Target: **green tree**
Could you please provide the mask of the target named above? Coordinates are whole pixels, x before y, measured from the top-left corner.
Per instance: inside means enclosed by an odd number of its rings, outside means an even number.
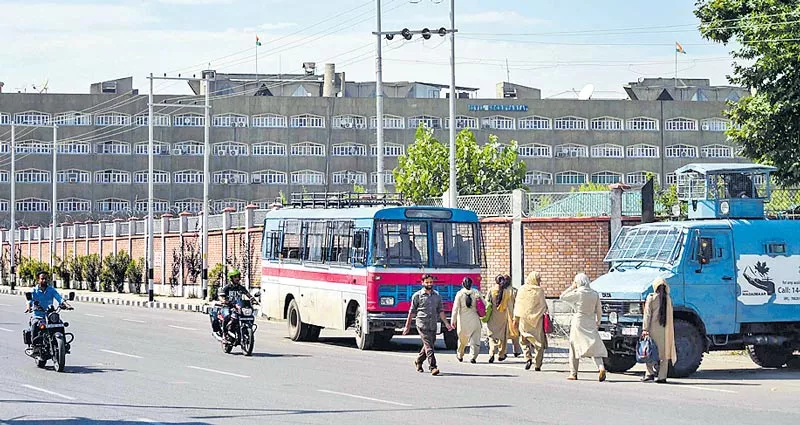
[[[727,133],[731,140],[740,146],[742,155],[755,161],[776,166],[778,170],[775,175],[779,182],[786,184],[800,184],[800,101],[797,95],[800,90],[800,43],[793,41],[800,38],[800,26],[796,24],[800,15],[800,0],[701,0],[696,2],[695,15],[701,20],[700,31],[704,38],[726,45],[735,41],[739,47],[731,53],[736,60],[733,75],[728,78],[732,84],[748,87],[756,91],[752,96],[744,98],[733,104],[727,114],[734,124]]]
[[[490,136],[489,141],[482,147],[478,145],[473,132],[463,129],[456,137],[456,161],[458,194],[463,195],[475,195],[502,192],[522,188],[526,169],[524,163],[518,160],[516,141],[511,141],[507,147],[502,148],[494,135]],[[400,157],[398,167],[393,171],[397,189],[406,198],[416,203],[431,198],[440,197],[449,187],[449,148],[435,138],[432,130],[421,126],[417,130],[414,144],[409,147],[407,154]]]

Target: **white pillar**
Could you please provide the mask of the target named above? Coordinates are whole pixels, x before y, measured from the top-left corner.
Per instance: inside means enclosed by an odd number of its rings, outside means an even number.
[[[154,119],[153,76],[151,72],[149,80],[148,111],[148,197],[147,220],[146,252],[147,256],[147,267],[148,299],[151,303],[154,299],[154,274],[153,241],[154,237],[153,230],[153,225],[154,207],[153,203],[154,191],[154,155],[153,151],[154,143]]]
[[[384,142],[383,119],[383,102],[382,79],[382,57],[381,12],[381,0],[376,0],[376,11],[377,19],[376,24],[377,28],[376,43],[376,82],[375,86],[376,106],[376,120],[377,166],[377,177],[378,175],[377,190],[378,193],[385,193],[384,175]]]
[[[449,110],[450,120],[449,139],[449,172],[450,204],[457,208],[457,202],[458,190],[457,186],[456,153],[456,133],[455,110],[456,101],[455,70],[455,42],[454,38],[455,34],[454,6],[455,0],[450,0],[450,24],[451,28],[450,37],[450,87]]]

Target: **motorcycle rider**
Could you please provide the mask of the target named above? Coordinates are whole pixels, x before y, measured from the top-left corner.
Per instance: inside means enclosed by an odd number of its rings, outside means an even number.
[[[229,303],[237,300],[244,296],[251,300],[253,304],[257,304],[257,302],[248,291],[246,287],[240,283],[241,281],[241,274],[239,270],[233,267],[229,272],[228,275],[230,282],[222,288],[218,295],[218,299],[221,306],[223,317],[222,332],[223,330],[223,337],[227,342],[228,336],[228,328],[230,313]]]
[[[29,322],[32,346],[37,336],[37,328],[36,324],[45,317],[46,312],[49,307],[53,305],[55,301],[65,309],[70,309],[73,307],[65,300],[64,300],[55,288],[49,285],[49,274],[45,271],[41,271],[37,274],[38,284],[33,290],[31,294],[31,299],[27,304],[25,313],[33,313]],[[36,302],[42,309],[33,308]]]

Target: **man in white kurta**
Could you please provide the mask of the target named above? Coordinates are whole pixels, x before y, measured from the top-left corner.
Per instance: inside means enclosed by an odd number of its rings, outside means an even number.
[[[575,277],[571,286],[561,295],[560,299],[572,305],[574,312],[571,322],[569,341],[570,373],[569,380],[577,380],[580,357],[587,357],[592,358],[599,371],[599,381],[605,381],[606,375],[603,358],[609,356],[600,336],[598,330],[602,315],[602,309],[599,294],[590,288],[590,279],[585,273],[579,273]]]

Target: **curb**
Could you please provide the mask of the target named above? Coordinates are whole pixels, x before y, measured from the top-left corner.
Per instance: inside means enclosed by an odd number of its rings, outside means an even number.
[[[209,314],[210,306],[207,304],[199,305],[179,302],[147,301],[131,300],[91,295],[75,294],[75,301],[86,303],[90,303],[112,305],[136,307],[141,308],[160,309]],[[12,290],[8,287],[0,287],[0,294],[23,296],[26,291],[18,289]]]

